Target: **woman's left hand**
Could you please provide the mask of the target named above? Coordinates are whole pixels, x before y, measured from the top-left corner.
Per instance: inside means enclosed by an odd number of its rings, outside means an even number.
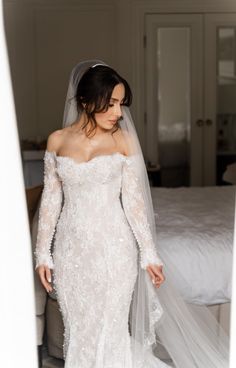
[[[162,265],[158,266],[159,265],[149,264],[146,269],[149,274],[150,277],[154,286],[156,286],[158,289],[163,282],[164,282],[165,278],[164,274],[163,276],[163,270],[162,272],[163,267]]]

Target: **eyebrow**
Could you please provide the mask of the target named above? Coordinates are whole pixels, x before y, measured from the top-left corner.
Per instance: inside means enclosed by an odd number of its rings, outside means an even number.
[[[119,100],[115,98],[111,98],[109,99],[115,102],[119,102]],[[121,103],[122,103],[124,99],[122,99]]]

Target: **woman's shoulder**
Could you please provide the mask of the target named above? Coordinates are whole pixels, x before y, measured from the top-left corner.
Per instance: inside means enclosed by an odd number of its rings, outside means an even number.
[[[130,153],[131,145],[132,147],[134,137],[131,134],[131,133],[125,130],[119,129],[116,133],[116,137],[119,145],[124,154],[128,156]]]
[[[47,143],[47,151],[53,151],[57,153],[59,150],[65,138],[66,132],[64,128],[63,129],[59,129],[53,132],[48,136]]]

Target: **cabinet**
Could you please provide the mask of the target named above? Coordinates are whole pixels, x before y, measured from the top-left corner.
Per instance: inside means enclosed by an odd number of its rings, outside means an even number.
[[[200,14],[145,14],[145,82],[146,96],[145,100],[146,112],[146,159],[153,164],[161,164],[161,178],[163,186],[174,186],[189,185],[201,186],[221,184],[222,168],[230,155],[230,162],[236,160],[236,13]]]

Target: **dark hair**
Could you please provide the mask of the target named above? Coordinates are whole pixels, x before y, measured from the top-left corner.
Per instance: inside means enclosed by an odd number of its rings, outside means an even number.
[[[96,129],[97,123],[95,118],[95,114],[99,112],[106,112],[108,109],[110,101],[114,87],[120,83],[124,85],[125,90],[125,94],[124,99],[122,104],[126,106],[130,106],[132,101],[132,93],[129,85],[127,81],[119,75],[116,71],[109,67],[104,65],[98,65],[94,67],[91,67],[85,72],[80,81],[77,87],[75,98],[76,98],[77,108],[79,112],[84,110],[87,116],[87,120],[81,128],[85,129],[89,121],[92,123],[92,128],[86,133],[88,137]],[[119,128],[117,123],[116,130]]]

